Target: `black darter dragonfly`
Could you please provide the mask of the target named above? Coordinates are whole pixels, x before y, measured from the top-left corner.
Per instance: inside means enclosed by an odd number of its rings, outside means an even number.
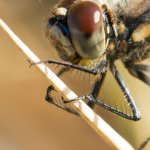
[[[82,71],[90,74],[97,75],[97,78],[90,94],[82,96],[76,99],[70,100],[65,100],[61,96],[63,104],[56,103],[51,95],[52,91],[56,91],[53,86],[50,86],[47,91],[46,99],[50,102],[57,106],[70,112],[75,113],[74,111],[66,107],[65,103],[68,103],[80,99],[85,99],[89,101],[88,103],[91,108],[95,104],[111,112],[130,120],[138,121],[141,117],[140,112],[133,99],[115,64],[116,60],[120,59],[131,75],[139,79],[149,86],[150,84],[150,78],[147,74],[150,70],[150,66],[140,62],[150,57],[150,0],[118,0],[114,1],[102,0],[62,0],[57,4],[56,4],[52,10],[52,14],[48,21],[46,28],[46,35],[56,49],[62,61],[49,60],[38,62],[39,63],[45,63],[56,64],[63,67],[58,74],[59,76],[66,71],[73,69]],[[101,89],[106,73],[109,68],[124,95],[124,99],[126,99],[131,110],[132,114],[129,114],[105,104],[99,99],[96,98]]]

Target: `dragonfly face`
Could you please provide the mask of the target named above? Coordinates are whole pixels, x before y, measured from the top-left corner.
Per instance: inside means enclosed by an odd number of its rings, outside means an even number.
[[[77,58],[77,57],[88,59],[95,59],[102,56],[106,51],[108,43],[109,38],[105,35],[110,33],[110,29],[112,34],[114,34],[114,19],[112,14],[108,11],[106,6],[101,6],[101,5],[97,0],[97,3],[90,1],[74,2],[76,1],[62,1],[53,11],[54,17],[50,18],[47,26],[47,35],[51,37],[50,38],[54,45],[58,51],[60,56],[63,60],[72,60]]]
[[[46,35],[58,52],[61,59],[68,62],[47,61],[45,62],[51,63],[58,64],[65,67],[69,69],[74,69],[89,73],[94,75],[99,74],[99,76],[90,94],[85,96],[84,98],[89,100],[89,101],[125,118],[132,120],[140,120],[140,114],[138,109],[130,93],[114,63],[117,59],[121,59],[124,65],[132,75],[149,85],[150,85],[150,77],[144,71],[150,71],[150,67],[144,64],[140,64],[142,60],[150,57],[150,0],[145,0],[143,5],[143,0],[139,0],[138,2],[134,0],[120,0],[116,0],[113,4],[113,0],[106,4],[101,0],[62,0],[53,8],[52,13],[52,17],[48,21]],[[109,106],[96,99],[99,91],[103,82],[108,66],[112,73],[123,93],[130,106],[132,114],[130,115]],[[85,60],[90,63],[94,62],[92,67],[88,68],[87,65],[89,63],[84,63],[84,65],[79,65]],[[136,9],[137,13],[133,13]]]

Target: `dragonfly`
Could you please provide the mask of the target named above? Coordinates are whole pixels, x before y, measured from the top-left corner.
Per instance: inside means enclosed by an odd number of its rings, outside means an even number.
[[[65,72],[72,70],[78,70],[93,75],[97,77],[90,93],[71,100],[65,100],[60,94],[61,103],[56,102],[54,99],[53,94],[58,92],[52,85],[47,88],[46,100],[60,108],[77,115],[77,112],[66,106],[67,103],[83,99],[88,101],[88,105],[92,108],[97,105],[113,113],[130,120],[137,121],[141,119],[140,111],[136,104],[134,99],[132,96],[115,63],[119,59],[131,75],[140,80],[149,86],[150,86],[150,77],[147,72],[150,72],[150,65],[142,63],[150,57],[150,0],[75,0],[61,0],[51,10],[52,14],[48,19],[46,27],[46,36],[57,51],[61,61],[51,60],[46,60],[32,64],[42,63],[55,64],[63,67],[58,74],[59,77]],[[131,115],[125,112],[109,105],[105,103],[100,99],[98,99],[98,94],[101,89],[108,70],[110,71],[118,84],[124,96],[124,100],[126,100],[131,110]]]

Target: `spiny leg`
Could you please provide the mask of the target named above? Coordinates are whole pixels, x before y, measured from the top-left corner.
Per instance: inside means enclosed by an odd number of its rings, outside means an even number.
[[[127,87],[122,79],[120,74],[116,68],[116,67],[113,62],[111,65],[110,63],[110,69],[117,82],[121,89],[131,108],[133,115],[134,116],[128,115],[128,114],[113,108],[112,107],[108,105],[103,103],[102,101],[98,101],[96,98],[97,93],[96,95],[92,95],[94,93],[91,93],[91,95],[88,95],[83,96],[79,97],[76,99],[70,100],[69,102],[82,99],[86,99],[93,103],[98,105],[103,108],[109,111],[118,115],[127,119],[136,121],[140,119],[141,118],[140,113],[130,93]],[[100,85],[101,87],[101,83],[100,80],[97,80],[96,84],[95,84],[98,89]],[[68,101],[65,101],[65,103],[68,103]],[[98,91],[97,89],[96,94]]]
[[[44,60],[46,61],[34,62],[30,62],[31,66],[33,65],[45,63],[45,64],[49,63],[47,64],[54,64],[66,67],[73,69],[82,71],[83,72],[89,73],[95,75],[99,73],[100,71],[101,73],[101,69],[102,71],[104,67],[108,64],[107,60],[100,61],[93,69],[91,69],[81,66],[67,62],[60,62],[53,60]]]
[[[45,60],[47,61],[34,62],[30,62],[31,66],[34,65],[42,63],[46,63],[45,64],[47,63],[60,65],[65,67],[61,69],[57,75],[60,77],[63,73],[69,71],[71,69],[75,69],[88,73],[96,75],[98,73],[102,71],[104,71],[104,70],[106,67],[108,62],[105,60],[101,61],[97,64],[95,68],[91,69],[86,68],[81,66],[76,65],[66,62],[59,62],[52,60]],[[54,101],[53,102],[51,97],[49,97],[49,96],[54,89],[54,86],[52,90],[52,86],[49,86],[48,91],[47,89],[46,100],[48,101],[59,107],[62,107],[60,108],[65,109],[65,106],[60,105]],[[94,103],[89,101],[87,104],[88,106],[92,108],[94,107]],[[98,93],[95,92],[97,91],[96,88],[94,88],[92,93],[96,93],[94,95],[96,96]],[[62,101],[64,101],[64,103],[69,101],[65,101],[62,97]],[[103,72],[102,75],[102,80],[101,80],[103,83]],[[70,100],[73,101],[75,100]],[[67,110],[68,112],[68,107]],[[98,80],[97,82],[99,82]]]
[[[105,65],[103,62],[101,66],[102,70],[101,68],[102,71],[98,74],[100,74],[100,78],[99,76],[95,83],[92,90],[91,94],[91,96],[92,94],[95,99],[97,97],[100,90],[102,86],[103,82],[104,81],[107,70],[107,64],[108,66],[107,62]],[[75,99],[65,101],[67,100],[64,100],[64,103],[68,103],[78,100],[84,99],[87,97],[85,96],[81,96]],[[95,104],[92,102],[90,101],[87,103],[89,107],[93,108]]]
[[[100,72],[100,78],[97,79],[93,87],[91,94],[95,96],[93,97],[97,97],[97,96],[101,88],[107,71],[107,69],[106,69],[108,64],[106,63],[102,63],[100,67],[101,70],[104,70]],[[63,100],[64,103],[68,103],[78,100],[82,100],[86,98],[85,96],[82,96],[75,99],[69,100]],[[93,108],[95,104],[96,103],[94,103],[90,101],[88,101],[87,105],[91,108]]]
[[[93,95],[94,98],[98,98],[97,97],[100,91],[104,81],[106,75],[107,69],[103,72],[101,72],[101,77],[97,79],[94,85],[92,90],[91,95]],[[90,101],[87,103],[89,107],[93,108],[95,104],[96,103],[94,103]]]
[[[100,78],[97,79],[91,93],[91,96],[92,94],[95,99],[98,95],[104,81],[106,75],[107,69],[105,71],[100,73]]]
[[[93,87],[92,91],[90,95],[92,95],[94,99],[95,98],[97,97],[99,92],[101,88],[106,74],[107,70],[105,70],[105,71],[101,73],[101,75],[96,81]],[[78,100],[82,100],[87,98],[86,94],[85,96],[81,96],[74,99],[69,100],[65,101],[67,100],[63,100],[64,103],[68,103]],[[95,103],[92,102],[94,101],[89,101],[87,104],[92,108],[93,108]]]
[[[47,89],[45,99],[46,101],[60,108],[76,115],[78,115],[78,114],[75,110],[71,109],[70,109],[63,104],[63,98],[60,93],[56,90],[55,90],[54,86],[50,85]],[[57,74],[58,77],[59,75],[59,77],[65,73],[65,72],[69,71],[69,69],[65,67],[61,69]],[[56,101],[52,95],[53,92],[56,92],[58,94],[59,100],[60,101],[62,101],[62,103]],[[30,68],[32,65],[36,65],[37,63],[32,62],[28,60],[30,64]]]
[[[110,65],[110,69],[113,75],[121,89],[125,97],[128,102],[130,107],[131,107],[131,110],[133,114],[133,116],[127,116],[127,119],[136,120],[134,121],[141,119],[140,113],[136,105],[134,100],[131,95],[128,89],[121,76],[114,63],[111,63]]]
[[[56,102],[56,100],[53,100],[55,99],[51,96],[52,92],[55,92],[53,91],[57,92],[55,89],[51,84],[47,89],[46,96],[45,97],[46,101],[47,101],[52,104],[53,104],[58,107],[66,111],[76,115],[79,115],[78,112],[75,111],[75,110],[65,106],[63,103],[63,97],[60,97],[60,98],[62,101],[62,103],[58,102],[60,103]]]
[[[76,115],[79,115],[78,112],[77,112],[72,108],[68,107],[63,103],[63,99],[64,99],[58,91],[56,90],[55,89],[51,84],[47,89],[46,96],[45,95],[45,100],[52,104],[53,104],[58,107],[66,111]],[[62,76],[64,73],[69,71],[69,69],[65,67],[66,68],[62,68],[57,74],[58,77]],[[59,102],[56,101],[58,100],[53,99],[55,98],[51,96],[54,91],[58,94],[59,100]]]
[[[122,112],[117,110],[117,109],[112,108],[112,107],[107,105],[100,101],[97,101],[96,98],[99,91],[103,82],[103,81],[105,74],[104,72],[104,75],[101,71],[102,75],[102,78],[97,80],[94,87],[92,92],[91,95],[82,96],[72,100],[67,101],[62,98],[63,102],[66,103],[71,102],[76,100],[85,99],[89,100],[89,104],[93,103],[98,105],[105,109],[123,117],[132,120],[139,120],[140,118],[140,116],[137,108],[126,86],[122,80],[121,77],[114,64],[110,66],[110,69],[118,83],[122,90],[122,91],[127,99],[130,105],[131,109],[133,113],[133,116],[130,116],[125,113]],[[100,62],[94,69],[90,70],[86,68],[82,67],[72,64],[66,63],[62,63],[54,61],[47,61],[45,62],[52,63],[56,62],[57,65],[58,63],[65,66],[83,71],[92,73],[94,74],[98,72],[96,71],[100,69],[98,68],[104,68],[106,65],[107,64],[103,62],[102,65]],[[63,110],[65,108],[63,107],[61,106]],[[68,110],[66,107],[65,110],[68,111]],[[60,107],[60,106],[61,105],[57,106]]]
[[[131,107],[131,110],[133,114],[133,116],[129,115],[128,114],[113,108],[112,107],[107,105],[100,101],[97,101],[93,95],[89,95],[85,96],[85,98],[98,105],[105,109],[118,115],[127,119],[136,121],[140,119],[141,118],[140,113],[130,93],[127,87],[122,79],[121,75],[120,74],[116,68],[115,64],[113,63],[111,63],[110,66],[110,70],[112,73],[117,82],[121,89],[123,93],[125,98],[126,98],[128,102],[130,107]]]

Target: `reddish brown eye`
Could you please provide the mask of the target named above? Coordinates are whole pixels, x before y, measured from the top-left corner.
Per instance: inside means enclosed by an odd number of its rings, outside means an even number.
[[[78,3],[71,8],[69,9],[68,14],[68,19],[67,17],[69,27],[73,28],[70,30],[73,30],[77,32],[80,32],[86,35],[90,35],[97,29],[101,27],[102,21],[102,14],[100,9],[98,5],[92,2],[88,1],[86,1]]]

